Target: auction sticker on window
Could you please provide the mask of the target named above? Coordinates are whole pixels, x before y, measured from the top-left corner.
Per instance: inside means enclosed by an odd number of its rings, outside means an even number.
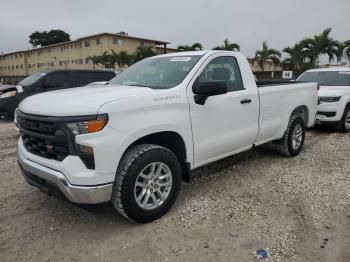
[[[186,62],[191,60],[191,57],[174,57],[169,61],[178,62]]]

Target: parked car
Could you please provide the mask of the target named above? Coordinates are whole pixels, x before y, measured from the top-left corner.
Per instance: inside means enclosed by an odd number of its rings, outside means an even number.
[[[110,81],[108,85],[97,88],[92,86],[37,95],[24,100],[19,107],[17,121],[22,134],[18,144],[17,158],[24,176],[28,183],[49,192],[54,187],[74,203],[98,203],[110,201],[119,213],[132,221],[145,222],[155,220],[167,212],[176,200],[182,179],[188,181],[190,177],[190,170],[268,142],[273,141],[281,153],[287,156],[297,156],[303,148],[306,127],[313,127],[317,106],[317,83],[299,83],[280,85],[257,86],[247,59],[241,53],[224,51],[198,51],[194,52],[168,54],[145,59],[133,65]]]
[[[329,125],[334,126],[337,130],[345,132],[350,132],[350,70],[349,66],[344,68],[315,69],[307,71],[298,78],[298,81],[313,82],[318,82],[320,86],[319,95],[319,99],[320,103],[318,107],[317,118],[317,123],[321,125]]]
[[[9,86],[0,90],[0,116],[10,118],[14,117],[14,111],[22,100],[27,97],[38,93],[83,86],[95,81],[108,81],[117,75],[114,71],[96,70],[50,70],[48,71],[36,73],[24,79],[15,86]]]

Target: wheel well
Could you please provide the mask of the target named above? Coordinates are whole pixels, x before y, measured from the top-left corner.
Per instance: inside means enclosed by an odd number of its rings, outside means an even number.
[[[188,182],[190,178],[189,177],[190,170],[189,163],[186,163],[186,148],[185,143],[181,136],[178,133],[170,131],[160,132],[151,134],[138,139],[129,146],[127,150],[132,147],[142,144],[153,144],[164,147],[168,149],[174,153],[178,159],[181,165],[182,169],[182,179]]]
[[[292,115],[296,115],[300,116],[303,120],[306,126],[308,125],[309,116],[308,111],[308,110],[307,106],[303,105],[305,106],[300,106],[293,110]]]

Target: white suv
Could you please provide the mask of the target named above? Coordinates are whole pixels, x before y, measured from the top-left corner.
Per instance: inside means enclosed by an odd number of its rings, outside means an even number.
[[[319,98],[320,103],[318,107],[317,118],[317,124],[326,125],[331,125],[335,126],[337,130],[344,132],[350,132],[350,67],[339,67],[338,68],[316,69],[307,71],[298,78],[298,81],[312,82],[316,82],[320,85]]]

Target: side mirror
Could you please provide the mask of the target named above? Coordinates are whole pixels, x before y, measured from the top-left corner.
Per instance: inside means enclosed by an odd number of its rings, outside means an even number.
[[[227,94],[228,90],[226,81],[219,80],[215,80],[199,82],[199,79],[197,79],[194,84],[192,88],[193,93],[195,94],[194,98],[196,103],[202,105],[204,105],[206,100],[210,96],[214,96],[223,94]]]

